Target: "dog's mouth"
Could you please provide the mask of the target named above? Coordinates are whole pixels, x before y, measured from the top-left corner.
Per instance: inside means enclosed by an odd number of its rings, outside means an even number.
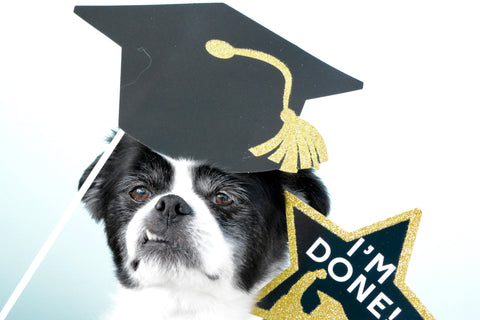
[[[143,238],[142,245],[146,245],[147,243],[158,244],[167,244],[171,242],[169,241],[162,236],[147,229],[146,229],[144,233]]]
[[[136,271],[139,265],[140,261],[146,257],[153,255],[156,255],[162,252],[162,253],[169,248],[172,248],[172,243],[159,234],[151,231],[147,229],[145,229],[140,237],[139,236],[138,248],[142,254],[131,262],[132,269]]]
[[[137,270],[141,261],[146,261],[168,269],[173,268],[172,270],[178,270],[178,266],[182,265],[187,268],[200,268],[200,262],[198,253],[192,245],[189,239],[184,232],[180,235],[167,228],[166,232],[153,231],[152,228],[145,228],[139,238],[138,245],[138,254],[136,258],[131,261],[130,266],[134,272]],[[202,271],[210,280],[214,281],[219,279],[219,275]]]
[[[164,229],[160,226],[144,226],[137,240],[137,245],[134,258],[131,262],[131,267],[135,272],[142,261],[149,267],[153,266],[167,270],[176,270],[179,266],[183,266],[187,268],[194,268],[198,267],[200,262],[198,253],[188,233],[185,229],[179,230],[176,228],[168,228]]]

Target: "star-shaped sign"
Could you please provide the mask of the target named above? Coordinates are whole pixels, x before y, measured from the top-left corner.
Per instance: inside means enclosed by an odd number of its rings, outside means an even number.
[[[290,256],[290,266],[265,287],[259,294],[258,301],[253,313],[268,320],[287,319],[376,320],[398,320],[435,319],[405,283],[405,278],[408,265],[421,216],[420,209],[412,210],[353,232],[346,232],[290,193],[285,192]]]

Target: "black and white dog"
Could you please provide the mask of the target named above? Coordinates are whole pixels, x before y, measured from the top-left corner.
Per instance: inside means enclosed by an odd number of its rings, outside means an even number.
[[[326,214],[330,208],[326,190],[318,178],[308,169],[292,175],[278,171],[244,174],[232,174],[206,164],[184,159],[172,159],[157,153],[125,135],[83,199],[86,206],[96,221],[103,221],[109,245],[112,251],[118,279],[122,285],[116,303],[108,319],[156,319],[160,320],[201,319],[209,320],[220,319],[249,319],[257,291],[288,265],[288,253],[284,190],[290,191],[320,212]],[[93,168],[95,161],[84,173],[80,181],[80,186]]]

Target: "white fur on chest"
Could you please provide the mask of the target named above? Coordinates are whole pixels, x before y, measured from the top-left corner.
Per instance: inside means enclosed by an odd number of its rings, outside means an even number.
[[[122,288],[115,299],[115,305],[112,311],[102,319],[109,320],[178,320],[253,320],[261,318],[249,314],[255,297],[234,289],[220,288],[214,294],[192,290],[177,290],[173,291],[166,288],[160,288],[156,287],[138,290],[134,290]]]

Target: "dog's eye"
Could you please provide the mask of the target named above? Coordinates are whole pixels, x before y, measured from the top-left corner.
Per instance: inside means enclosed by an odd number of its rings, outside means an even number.
[[[130,193],[130,195],[134,200],[139,201],[144,201],[148,199],[151,195],[150,191],[143,187],[135,187]]]
[[[224,193],[218,193],[212,200],[213,203],[220,206],[225,206],[229,205],[233,203],[233,199],[232,199],[227,195]]]

